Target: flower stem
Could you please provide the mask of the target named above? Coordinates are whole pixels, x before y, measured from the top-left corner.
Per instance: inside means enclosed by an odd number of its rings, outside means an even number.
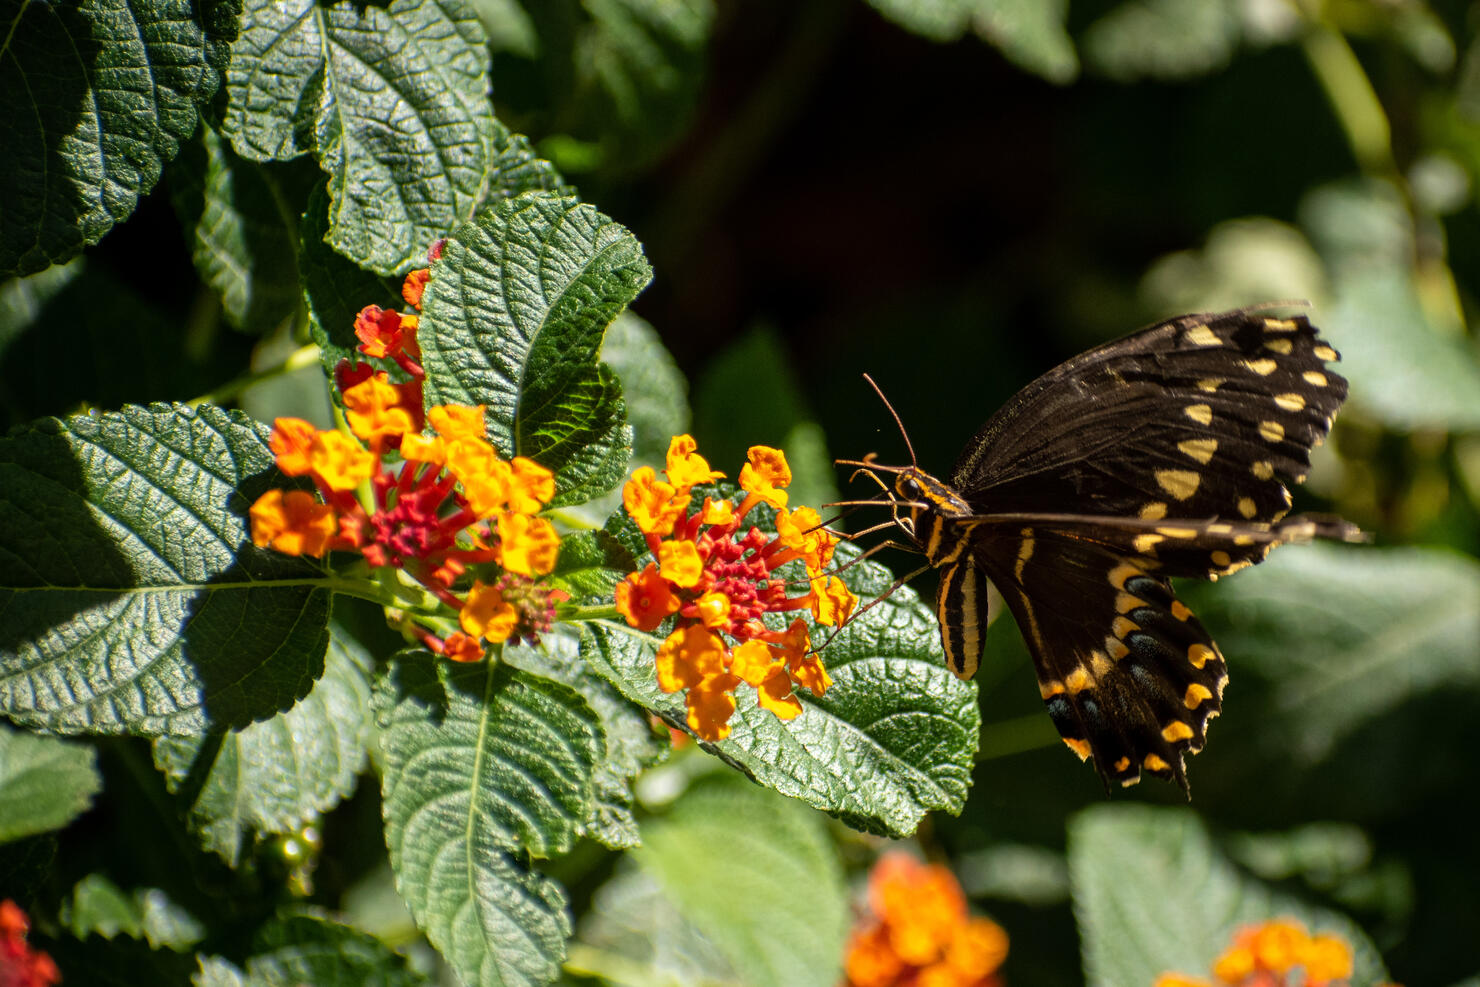
[[[193,407],[208,403],[223,404],[236,398],[249,387],[264,380],[316,364],[321,356],[317,344],[308,344],[298,349],[276,364],[241,375],[218,388],[188,402]]]

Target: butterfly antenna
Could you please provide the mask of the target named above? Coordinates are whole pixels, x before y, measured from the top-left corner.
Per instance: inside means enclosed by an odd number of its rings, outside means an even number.
[[[863,378],[876,392],[895,421],[899,429],[911,458],[911,468],[917,468],[917,459],[908,435],[899,416],[888,400],[879,386],[868,373],[864,373]]]

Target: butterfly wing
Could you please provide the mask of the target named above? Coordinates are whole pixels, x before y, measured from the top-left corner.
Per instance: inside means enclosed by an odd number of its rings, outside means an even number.
[[[1312,447],[1323,440],[1346,393],[1346,381],[1325,367],[1339,357],[1304,317],[1278,319],[1240,311],[1175,318],[1087,352],[1042,376],[1014,397],[971,441],[951,474],[951,483],[978,514],[950,519],[972,546],[942,573],[937,603],[948,660],[959,675],[975,672],[985,618],[978,610],[990,577],[1012,610],[1032,654],[1045,704],[1066,743],[1106,778],[1132,785],[1143,771],[1186,784],[1183,755],[1202,749],[1209,720],[1219,711],[1227,667],[1205,628],[1173,594],[1170,577],[1214,578],[1262,560],[1275,544],[1319,537],[1355,538],[1356,528],[1338,520],[1284,518],[1291,502],[1285,483],[1303,481]]]
[[[1020,512],[1274,522],[1291,506],[1285,483],[1304,480],[1312,447],[1323,441],[1347,392],[1346,380],[1325,367],[1339,357],[1303,316],[1283,320],[1241,311],[1178,317],[1079,355],[1028,385],[996,414],[967,446],[951,474],[950,483],[982,514]]]

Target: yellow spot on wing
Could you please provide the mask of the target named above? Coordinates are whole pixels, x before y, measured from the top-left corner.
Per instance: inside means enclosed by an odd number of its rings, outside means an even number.
[[[1146,606],[1145,601],[1129,593],[1122,592],[1117,595],[1115,601],[1115,609],[1118,614],[1124,614],[1134,609]]]
[[[1157,544],[1164,540],[1164,536],[1153,534],[1143,534],[1135,537],[1132,543],[1135,551],[1141,554],[1146,554],[1152,552]]]
[[[1066,691],[1063,683],[1056,680],[1052,680],[1048,682],[1040,682],[1040,693],[1042,698],[1046,700],[1056,695],[1062,694]]]
[[[1212,696],[1212,692],[1202,684],[1192,683],[1187,687],[1183,702],[1187,709],[1194,709]]]
[[[1203,438],[1183,441],[1178,443],[1177,448],[1184,454],[1202,464],[1208,464],[1218,447],[1218,440],[1211,438]]]
[[[1327,386],[1328,380],[1326,375],[1318,371],[1307,371],[1302,374],[1304,380],[1314,386],[1321,387]]]
[[[1126,617],[1122,616],[1117,616],[1112,623],[1111,629],[1116,638],[1124,639],[1127,634],[1140,629],[1140,625]]]
[[[1173,616],[1180,621],[1185,621],[1192,616],[1192,612],[1180,600],[1173,600],[1170,608]]]
[[[1159,485],[1169,494],[1177,500],[1186,500],[1195,494],[1199,486],[1201,477],[1197,472],[1184,470],[1157,470],[1154,475]]]
[[[1213,564],[1221,568],[1227,568],[1231,563],[1231,558],[1227,552],[1220,550],[1216,550],[1210,553],[1210,558]]]
[[[1022,537],[1014,571],[1016,579],[1021,583],[1023,576],[1024,568],[1034,552],[1035,542],[1032,528],[1024,528],[1021,532]]]
[[[1271,462],[1266,460],[1255,461],[1251,466],[1251,472],[1257,479],[1264,480],[1268,480],[1272,478],[1274,474],[1273,466]]]
[[[1280,355],[1288,355],[1293,350],[1293,344],[1291,340],[1287,339],[1274,339],[1266,342],[1265,348]]]
[[[1105,641],[1106,651],[1111,660],[1118,661],[1125,657],[1130,651],[1129,647],[1123,642],[1113,637],[1106,636]]]
[[[1130,766],[1130,758],[1123,756],[1115,762],[1113,769],[1116,773],[1121,773],[1126,771]]]
[[[1283,426],[1278,422],[1268,420],[1260,422],[1258,427],[1260,435],[1267,441],[1271,443],[1281,441],[1284,437],[1285,431]]]
[[[1215,346],[1220,345],[1221,341],[1215,333],[1205,324],[1199,324],[1187,330],[1183,337],[1187,342],[1199,346]]]
[[[1184,410],[1184,414],[1189,418],[1197,423],[1205,426],[1210,424],[1212,420],[1212,410],[1210,405],[1206,404],[1196,404],[1188,406]]]
[[[1206,378],[1198,380],[1195,386],[1200,390],[1210,393],[1215,392],[1222,383],[1226,382],[1226,378]]]
[[[1113,667],[1110,660],[1104,652],[1096,650],[1091,653],[1091,667],[1094,674],[1097,678],[1103,676],[1109,672]]]
[[[1257,515],[1257,506],[1255,502],[1252,498],[1246,496],[1238,499],[1237,508],[1242,517],[1247,519],[1251,519]]]
[[[1294,412],[1302,410],[1305,406],[1305,398],[1299,394],[1291,392],[1278,395],[1274,398],[1276,404],[1280,407],[1285,410]]]
[[[1083,761],[1087,760],[1090,756],[1091,752],[1090,746],[1087,740],[1064,737],[1062,741]]]
[[[1272,359],[1264,358],[1255,360],[1243,361],[1243,366],[1254,373],[1260,376],[1267,376],[1273,373],[1277,367],[1277,363]]]
[[[1167,513],[1167,504],[1163,502],[1149,502],[1140,509],[1139,515],[1142,519],[1151,520],[1158,520],[1164,518]]]
[[[1193,737],[1194,733],[1189,725],[1180,721],[1171,721],[1161,732],[1162,738],[1169,743],[1173,743]]]
[[[1297,329],[1297,323],[1291,320],[1286,320],[1271,318],[1264,318],[1264,327],[1266,332],[1290,332]]]
[[[1157,533],[1169,538],[1182,539],[1191,539],[1196,537],[1198,529],[1190,528],[1163,526],[1156,529]]]
[[[1329,362],[1338,360],[1339,356],[1335,350],[1328,346],[1324,345],[1317,345],[1312,351],[1315,356],[1322,361]]]
[[[1124,589],[1125,582],[1129,579],[1142,574],[1142,569],[1129,564],[1122,564],[1114,567],[1108,574],[1108,580],[1112,586],[1118,590]]]
[[[1070,695],[1075,695],[1092,687],[1094,683],[1087,668],[1081,665],[1066,676],[1064,681]]]
[[[1154,772],[1165,772],[1170,770],[1168,763],[1159,756],[1155,754],[1147,754],[1143,761],[1143,766],[1149,771]]]
[[[1216,652],[1205,644],[1195,643],[1188,648],[1187,654],[1189,662],[1195,667],[1199,669],[1203,668],[1208,660],[1217,657]]]

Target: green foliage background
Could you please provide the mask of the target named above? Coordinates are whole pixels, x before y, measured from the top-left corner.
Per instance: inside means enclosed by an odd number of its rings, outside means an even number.
[[[21,897],[71,983],[522,983],[833,984],[858,880],[890,832],[955,868],[977,908],[1010,931],[1009,984],[1144,984],[1164,969],[1201,974],[1237,923],[1291,913],[1356,944],[1359,983],[1457,984],[1480,971],[1480,856],[1465,805],[1480,762],[1480,5],[1447,0],[550,0],[448,0],[370,4],[0,0],[6,167],[0,198],[0,417],[7,424],[102,411],[11,434],[0,459],[7,580],[0,655],[80,655],[98,693],[60,706],[18,658],[0,669],[0,896]],[[1340,513],[1373,534],[1373,545],[1281,549],[1266,565],[1187,595],[1230,659],[1231,686],[1206,750],[1189,762],[1193,803],[1153,781],[1111,797],[1057,742],[1011,617],[993,625],[975,707],[912,635],[883,675],[871,626],[836,642],[837,695],[782,732],[770,716],[745,716],[729,746],[663,757],[634,702],[673,717],[643,673],[646,646],[600,624],[570,630],[493,668],[433,668],[309,563],[230,553],[241,519],[221,504],[263,483],[269,463],[256,417],[328,414],[322,375],[350,348],[353,312],[395,300],[399,276],[474,214],[427,299],[429,385],[439,398],[489,401],[495,439],[555,458],[569,520],[601,526],[623,466],[660,457],[665,435],[691,426],[709,460],[732,475],[749,444],[784,445],[797,471],[797,502],[829,500],[842,482],[831,457],[906,459],[902,440],[859,374],[873,373],[903,418],[923,469],[945,473],[963,442],[1017,387],[1077,351],[1167,315],[1300,297],[1343,356],[1352,395],[1296,506]],[[115,554],[109,532],[90,528],[75,478],[45,471],[60,448],[86,462],[171,463],[166,484],[192,537],[151,542],[157,572]],[[938,729],[901,759],[866,699],[896,677],[911,678]],[[44,582],[88,599],[82,643],[53,641],[56,613],[19,604],[20,561],[38,558]],[[583,594],[603,591],[624,551],[616,528],[571,539],[560,577]],[[120,526],[168,533],[147,491],[103,490]],[[163,618],[195,624],[217,680],[155,633]],[[429,707],[455,770],[423,785],[414,766],[431,741]],[[209,633],[238,612],[274,614],[234,640]],[[498,780],[527,773],[545,783],[521,803]],[[156,590],[147,614],[117,590],[143,578]],[[256,379],[311,337],[320,355]],[[247,413],[151,404],[204,397]],[[543,308],[510,271],[539,270]],[[888,619],[919,622],[908,592]],[[957,761],[980,726],[975,767]],[[116,701],[106,675],[139,687]],[[471,800],[442,819],[439,798]]]

